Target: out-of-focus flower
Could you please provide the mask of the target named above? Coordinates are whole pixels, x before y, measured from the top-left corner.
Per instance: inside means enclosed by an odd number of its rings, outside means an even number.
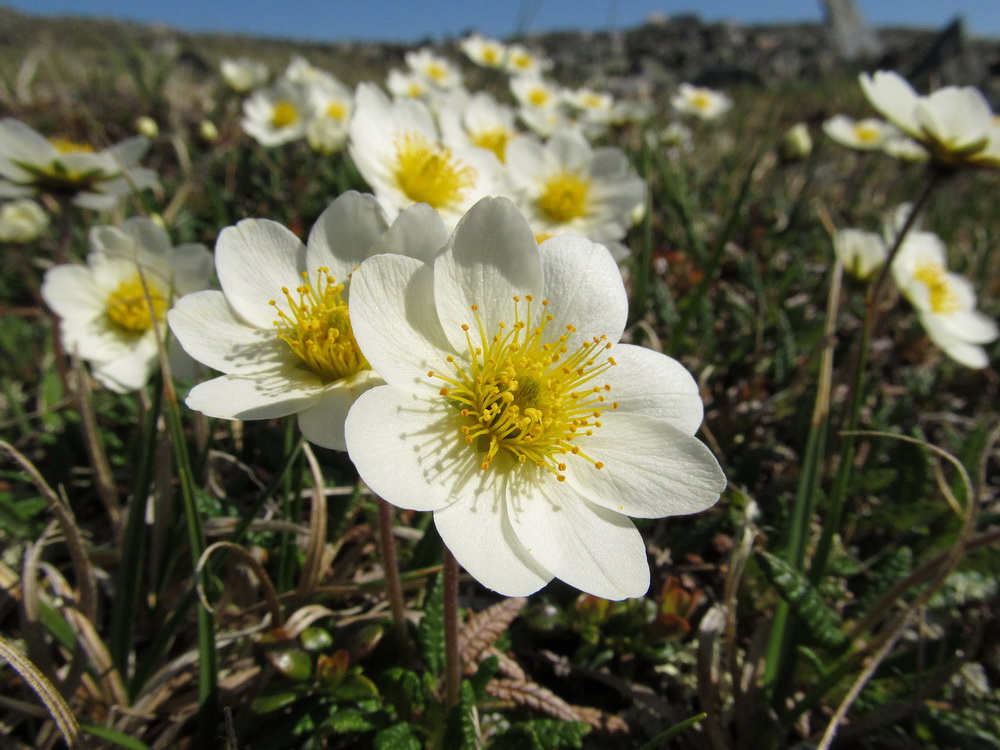
[[[533,136],[521,136],[510,143],[507,153],[508,175],[515,200],[524,212],[539,241],[555,235],[576,234],[609,246],[616,258],[621,259],[628,251],[619,244],[631,224],[630,217],[634,210],[645,202],[646,190],[645,181],[633,173],[624,152],[615,147],[592,148],[586,138],[574,131],[560,131],[543,144]]]
[[[243,103],[244,116],[241,122],[244,131],[262,145],[269,147],[280,145],[304,138],[307,124],[313,114],[306,87],[284,80],[280,80],[273,85],[266,88],[259,89]]]
[[[439,119],[443,143],[452,148],[459,148],[470,145],[489,150],[503,163],[506,158],[506,148],[508,143],[519,134],[515,121],[515,114],[509,106],[497,102],[495,98],[487,92],[477,92],[469,96],[462,96],[461,101],[449,100],[441,108]]]
[[[679,112],[696,116],[705,120],[711,120],[716,119],[728,111],[732,105],[730,98],[721,92],[708,88],[695,86],[688,83],[681,83],[678,87],[678,91],[671,99],[671,105]]]
[[[518,112],[519,117],[532,131],[544,137],[551,135],[558,130],[569,126],[569,120],[564,109],[564,90],[552,82],[537,76],[531,75],[513,77],[510,82],[511,91],[520,106]]]
[[[877,118],[868,118],[857,120],[842,114],[837,114],[823,122],[823,129],[826,135],[841,145],[860,150],[880,150],[890,138],[898,137],[900,133],[895,127],[884,121]]]
[[[439,212],[450,230],[473,203],[481,197],[495,192],[502,166],[493,153],[480,148],[449,148],[441,143],[437,125],[428,107],[420,100],[402,99],[391,102],[379,88],[371,84],[360,84],[356,94],[354,115],[350,124],[349,152],[361,175],[368,183],[391,221],[400,210],[415,203],[426,203]]]
[[[887,256],[887,246],[882,236],[876,233],[857,229],[848,228],[839,230],[835,233],[833,240],[834,251],[847,272],[860,279],[865,280],[869,278],[885,263]]]
[[[150,139],[155,139],[159,134],[159,128],[157,123],[152,117],[146,116],[139,116],[134,122],[134,127],[137,133]]]
[[[115,207],[123,196],[137,190],[157,186],[156,172],[135,165],[148,149],[149,141],[141,136],[135,136],[102,151],[96,151],[91,145],[59,139],[47,139],[21,121],[9,119],[0,120],[0,197],[16,198],[27,197],[43,192],[62,198],[72,198],[75,205],[98,210],[109,210]]]
[[[194,387],[186,401],[190,407],[211,416],[229,419],[265,419],[297,414],[302,435],[315,444],[344,451],[343,425],[348,409],[360,393],[380,382],[356,344],[348,307],[351,273],[361,261],[376,252],[402,252],[405,235],[413,235],[404,247],[412,256],[429,258],[448,238],[438,216],[424,206],[402,214],[391,230],[373,197],[351,191],[337,198],[318,219],[305,245],[287,228],[270,220],[247,219],[221,232],[214,260],[222,291],[208,291],[183,298],[169,316],[170,327],[186,351],[197,360],[225,374]]]
[[[780,155],[784,161],[796,161],[804,159],[812,152],[813,142],[807,125],[800,122],[790,127],[783,135],[780,148]]]
[[[411,71],[403,71],[395,68],[389,70],[387,75],[386,86],[390,93],[396,98],[403,98],[422,99],[428,96],[430,88],[429,83],[426,78]]]
[[[91,250],[86,265],[68,264],[55,266],[47,271],[41,290],[45,302],[61,319],[60,331],[63,349],[90,362],[94,377],[109,389],[121,393],[137,390],[145,385],[158,363],[158,338],[165,334],[166,314],[177,298],[206,287],[211,276],[212,256],[202,244],[184,244],[173,248],[167,232],[150,219],[139,217],[126,220],[121,228],[99,225],[90,230],[89,241]],[[171,348],[171,364],[175,374],[185,375],[192,363],[179,349]]]
[[[364,481],[385,500],[404,508],[433,511],[436,528],[459,562],[481,583],[507,596],[528,595],[555,577],[596,596],[612,599],[642,596],[650,583],[644,542],[628,516],[656,517],[697,512],[715,503],[727,482],[713,455],[695,436],[703,415],[696,382],[678,362],[657,352],[617,342],[627,320],[627,294],[608,250],[581,237],[557,237],[537,247],[530,227],[510,200],[492,197],[479,202],[462,220],[432,266],[400,256],[378,255],[361,264],[352,281],[351,315],[360,349],[388,384],[362,394],[347,417],[346,436],[349,453]]]
[[[246,57],[235,59],[223,58],[220,63],[220,70],[225,83],[236,92],[245,93],[265,83],[269,76],[269,70],[265,64]]]
[[[342,150],[346,145],[350,120],[353,110],[353,94],[348,88],[332,75],[316,78],[307,88],[312,116],[306,127],[306,139],[312,149],[320,153],[329,154]]]
[[[614,98],[608,92],[599,92],[589,88],[580,88],[565,92],[564,101],[572,109],[576,119],[588,136],[593,138],[601,135],[613,121],[617,114]]]
[[[343,150],[346,145],[348,138],[347,124],[339,122],[328,117],[314,117],[309,122],[306,129],[306,140],[311,149],[317,153],[329,155]]]
[[[500,68],[504,65],[507,54],[507,46],[498,40],[487,38],[479,34],[472,34],[459,42],[462,50],[471,61],[480,66],[491,68]]]
[[[411,70],[429,82],[432,86],[440,89],[449,90],[462,86],[462,76],[457,66],[449,60],[437,54],[426,47],[418,50],[407,52],[405,56],[406,63]]]
[[[944,243],[935,233],[924,231],[911,231],[905,237],[891,267],[892,274],[898,288],[914,307],[930,339],[950,357],[963,365],[974,368],[982,368],[988,366],[988,358],[982,345],[996,340],[1000,334],[996,322],[975,309],[976,297],[972,284],[962,276],[949,272]]]
[[[667,147],[668,150],[680,152],[686,152],[691,150],[693,143],[693,135],[691,129],[682,123],[678,122],[671,122],[656,134],[655,140]],[[656,146],[655,143],[650,146]]]
[[[552,68],[553,64],[551,60],[535,53],[523,45],[517,44],[508,45],[504,66],[509,73],[515,76],[539,76]]]
[[[39,204],[30,199],[21,199],[0,205],[0,242],[7,242],[21,244],[33,241],[45,230],[49,223],[49,217]]]
[[[973,87],[946,86],[927,96],[920,96],[903,77],[892,71],[877,71],[873,76],[863,72],[860,77],[861,87],[872,106],[887,119],[926,148],[933,160],[947,166],[967,165],[1000,168],[1000,127],[988,102],[979,90]]]

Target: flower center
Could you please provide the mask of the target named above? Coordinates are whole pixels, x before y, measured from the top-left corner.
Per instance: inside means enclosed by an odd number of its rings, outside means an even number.
[[[863,143],[873,143],[878,140],[880,133],[879,129],[871,124],[863,123],[857,123],[854,127],[855,134],[859,141]]]
[[[138,274],[122,283],[106,299],[106,312],[111,321],[125,331],[132,333],[141,333],[151,329],[155,322],[162,320],[169,306],[169,299],[158,287],[147,278],[144,283]]]
[[[326,109],[326,114],[328,117],[338,121],[343,121],[347,114],[347,109],[343,102],[338,101],[334,101],[329,103]]]
[[[272,126],[276,129],[287,127],[297,122],[299,118],[299,114],[295,105],[287,101],[279,101],[275,103],[272,114]]]
[[[505,154],[507,144],[512,136],[512,132],[501,126],[484,129],[471,134],[471,141],[477,146],[492,151],[502,163],[505,163]]]
[[[435,82],[440,83],[447,79],[448,71],[442,64],[435,62],[431,62],[426,66],[425,71],[429,78]]]
[[[466,190],[474,185],[478,175],[476,170],[453,156],[452,151],[443,145],[429,142],[422,134],[410,132],[396,140],[396,161],[394,172],[398,187],[408,198],[417,203],[426,203],[436,209],[450,206],[460,202]]]
[[[315,285],[309,281],[307,272],[302,272],[303,283],[292,292],[286,286],[282,288],[290,314],[279,308],[275,299],[269,302],[277,311],[278,319],[274,321],[279,339],[283,340],[303,363],[327,383],[348,377],[370,366],[360,351],[351,326],[347,304],[342,295],[344,287],[331,276],[328,268],[320,267],[317,272]]]
[[[535,107],[543,107],[551,100],[551,94],[548,90],[541,88],[533,88],[528,94],[527,98],[531,105]]]
[[[564,172],[551,177],[544,185],[542,192],[537,201],[537,205],[546,218],[555,223],[565,223],[587,214],[588,198],[590,187],[590,181],[574,173]]]
[[[482,58],[485,63],[489,65],[496,65],[500,62],[501,58],[500,50],[498,48],[491,46],[487,46],[482,51]]]
[[[694,109],[701,111],[705,111],[709,109],[711,105],[711,98],[706,92],[695,92],[691,98],[691,103]]]
[[[914,277],[928,288],[930,306],[932,312],[942,314],[952,313],[962,309],[958,297],[954,289],[948,282],[946,271],[940,264],[932,262],[926,262],[919,265],[914,273]]]
[[[94,147],[86,143],[79,143],[68,139],[58,138],[50,138],[49,141],[51,145],[55,147],[58,152],[63,154],[68,153],[92,153],[95,151]]]
[[[429,372],[428,376],[444,382],[440,392],[462,416],[461,438],[481,455],[480,469],[488,470],[497,455],[503,453],[520,462],[548,468],[560,482],[565,480],[566,456],[576,455],[600,470],[605,465],[583,452],[578,442],[601,426],[601,410],[617,408],[617,403],[606,400],[612,386],[593,382],[615,362],[611,356],[601,355],[613,345],[603,335],[571,347],[570,340],[577,331],[571,324],[555,341],[543,342],[543,334],[553,316],[546,312],[547,300],[542,301],[542,314],[533,322],[533,297],[514,297],[514,324],[500,323],[498,332],[491,337],[484,329],[476,306],[472,306],[477,330],[463,323],[469,353],[458,357],[447,357],[454,369],[453,375]]]

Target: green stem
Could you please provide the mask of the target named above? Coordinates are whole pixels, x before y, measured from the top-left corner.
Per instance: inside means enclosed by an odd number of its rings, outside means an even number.
[[[395,544],[392,534],[393,513],[391,505],[382,498],[378,496],[379,539],[381,555],[386,578],[387,591],[391,607],[397,650],[410,662],[411,650],[405,618],[405,609]]]
[[[458,644],[458,563],[449,549],[445,547],[443,553],[443,607],[446,665],[445,684],[445,706],[449,710],[458,704],[460,691],[462,666],[460,659]]]

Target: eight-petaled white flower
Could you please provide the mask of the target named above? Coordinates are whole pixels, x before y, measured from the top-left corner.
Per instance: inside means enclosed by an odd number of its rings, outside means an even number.
[[[900,290],[913,306],[930,339],[951,358],[968,367],[984,368],[990,363],[982,345],[996,340],[1000,334],[996,322],[975,309],[976,297],[972,284],[963,277],[947,270],[947,260],[944,243],[935,233],[924,231],[912,231],[906,235],[890,269]]]
[[[714,456],[695,436],[704,412],[695,379],[675,360],[645,348],[618,343],[627,316],[627,296],[614,261],[605,248],[580,237],[558,237],[538,246],[525,219],[509,199],[488,197],[469,210],[432,266],[400,255],[380,255],[363,262],[353,277],[351,307],[355,334],[365,356],[387,383],[363,394],[351,409],[346,426],[347,448],[362,478],[378,494],[399,507],[432,511],[438,531],[459,562],[481,583],[506,595],[527,595],[556,577],[591,594],[611,599],[641,596],[648,588],[649,572],[644,541],[628,516],[651,518],[698,512],[715,503],[727,482]]]
[[[135,136],[102,151],[97,151],[90,145],[57,138],[47,139],[27,125],[17,120],[8,118],[0,121],[0,197],[18,198],[31,196],[41,192],[72,199],[75,205],[98,210],[109,210],[117,206],[122,197],[136,190],[158,186],[156,172],[136,165],[149,148],[149,142],[145,137]]]
[[[678,87],[678,91],[671,99],[671,105],[679,112],[696,116],[704,120],[710,120],[717,119],[731,108],[732,102],[728,96],[715,90],[703,87],[698,87],[688,83],[681,83]]]
[[[343,425],[348,409],[360,393],[381,382],[357,347],[348,306],[350,275],[356,266],[374,252],[401,252],[404,234],[411,236],[404,249],[414,256],[429,258],[448,238],[435,212],[422,205],[402,214],[390,230],[374,198],[351,191],[339,197],[320,216],[305,246],[290,230],[273,221],[248,219],[222,231],[216,246],[216,267],[222,290],[186,296],[169,315],[170,327],[186,351],[195,359],[225,374],[193,388],[186,404],[210,416],[231,419],[266,419],[296,414],[304,437],[320,446],[344,450]]]
[[[157,364],[159,347],[157,338],[165,333],[165,316],[176,298],[205,288],[211,276],[212,258],[206,247],[200,244],[185,244],[173,247],[165,230],[149,218],[137,217],[125,221],[121,229],[110,226],[97,226],[91,229],[89,239],[91,249],[86,265],[68,264],[55,266],[46,272],[41,292],[46,303],[61,319],[60,331],[63,348],[90,362],[93,374],[107,388],[120,393],[137,390],[145,385]],[[172,349],[171,364],[176,375],[185,376],[193,363],[178,349]]]

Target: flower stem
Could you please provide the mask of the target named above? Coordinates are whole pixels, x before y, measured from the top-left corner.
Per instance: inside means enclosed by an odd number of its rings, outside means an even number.
[[[445,698],[446,708],[450,709],[458,704],[460,689],[462,667],[460,660],[458,645],[458,563],[449,549],[445,546],[443,554],[443,590],[445,650],[446,661],[445,670]]]
[[[394,539],[392,533],[392,506],[382,498],[378,496],[379,544],[392,614],[396,644],[400,653],[408,659],[411,654],[411,646],[406,626],[404,602]]]

